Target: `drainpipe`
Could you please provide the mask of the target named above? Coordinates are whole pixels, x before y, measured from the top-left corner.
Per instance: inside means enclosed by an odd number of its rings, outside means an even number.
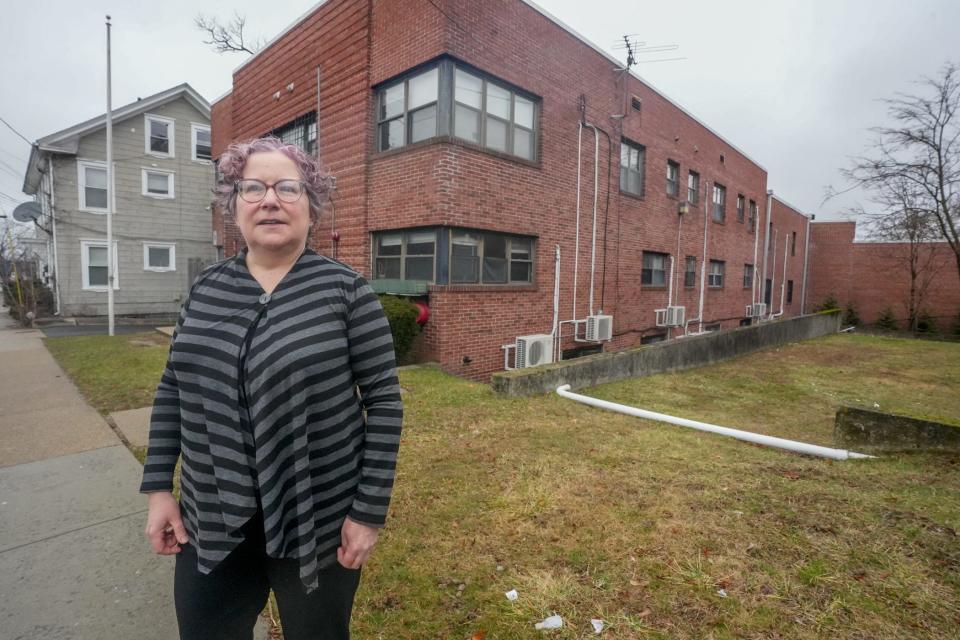
[[[61,316],[61,294],[59,276],[59,270],[57,232],[56,224],[54,182],[54,169],[52,160],[52,156],[48,156],[48,175],[47,173],[49,192],[49,209],[51,217],[51,226],[53,245],[54,289],[55,301],[55,316]]]
[[[599,168],[599,133],[596,127],[588,123],[584,125],[593,129],[595,137],[595,149],[594,168],[595,172],[593,212],[591,255],[591,272],[589,302],[589,314],[594,316],[594,299],[595,277],[596,249],[597,213],[598,205],[598,190]]]
[[[572,317],[573,321],[577,319],[577,291],[578,275],[579,253],[580,218],[581,182],[581,154],[583,122],[582,117],[578,125],[577,167],[576,189],[575,242],[575,259],[573,285],[573,296]],[[574,327],[574,333],[576,336],[576,324]]]
[[[674,280],[674,266],[675,262],[673,254],[669,256],[670,266],[668,290],[668,301],[667,308],[673,306],[673,297],[672,299]],[[666,335],[668,340],[671,338],[671,327],[668,326]]]
[[[781,282],[780,312],[771,316],[771,318],[779,318],[785,313],[785,295],[786,287],[787,265],[788,261],[790,237],[786,234],[785,239],[785,251],[783,263],[783,272]]]
[[[764,290],[767,272],[767,264],[768,260],[770,239],[769,235],[772,212],[772,206],[773,190],[767,190],[767,196],[766,217],[764,223],[765,233],[763,256],[763,269],[759,285],[760,287],[760,300],[761,302],[765,299]]]
[[[753,304],[758,303],[757,294],[758,289],[757,284],[760,279],[757,278],[758,272],[757,258],[759,235],[760,222],[759,217],[759,207],[756,207],[757,209],[754,221],[755,230],[754,231],[755,236],[754,240],[753,263],[753,274],[752,293],[751,300]]]
[[[594,398],[571,392],[569,383],[556,388],[557,395],[591,406],[641,418],[658,421],[718,434],[753,443],[782,449],[803,454],[839,460],[876,458],[872,456],[851,451],[831,448],[729,428],[654,412]]]
[[[558,356],[560,344],[559,331],[559,308],[560,286],[561,249],[559,244],[555,244],[555,276],[553,306],[553,324],[551,334],[553,338],[555,345],[553,356],[554,363],[559,360]]]
[[[775,283],[776,259],[776,241],[778,237],[778,229],[774,229],[774,239],[772,244],[773,252],[771,275],[770,293],[771,301],[770,307],[767,311],[768,320],[774,317],[772,293],[774,289]]]
[[[811,214],[807,221],[806,230],[804,252],[801,298],[801,315],[805,315],[805,305],[807,285],[808,264],[811,221],[815,218],[815,214]]]
[[[705,194],[703,248],[701,267],[700,290],[698,316],[698,333],[703,333],[704,303],[706,276],[707,248],[708,224],[708,220],[712,213],[709,208],[712,208],[712,200],[707,199],[709,192],[709,182],[705,180],[706,183],[704,188]]]

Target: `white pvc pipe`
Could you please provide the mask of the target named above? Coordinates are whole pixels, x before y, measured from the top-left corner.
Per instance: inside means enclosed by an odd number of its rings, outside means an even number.
[[[579,252],[580,218],[581,180],[581,147],[583,123],[582,118],[579,123],[578,130],[577,161],[576,196],[575,235],[575,259],[573,285],[573,293],[572,318],[577,319],[577,292]]]
[[[48,165],[49,169],[48,174],[49,199],[48,203],[51,220],[53,250],[54,288],[56,310],[54,315],[61,316],[61,293],[59,276],[58,247],[56,220],[56,204],[54,186],[54,168],[51,153],[48,157]]]
[[[704,221],[703,250],[701,262],[700,294],[699,298],[698,321],[698,333],[703,333],[704,302],[706,278],[707,246],[708,224],[708,219],[712,214],[712,209],[713,203],[709,183],[704,175],[705,184],[704,189],[705,204],[704,209]]]
[[[809,253],[810,226],[811,220],[808,216],[806,225],[805,238],[802,284],[800,310],[801,315],[805,315],[805,306],[807,286],[808,261]]]
[[[876,457],[846,450],[826,447],[734,429],[649,411],[570,392],[570,385],[566,384],[556,388],[557,395],[591,406],[641,418],[669,423],[702,431],[714,433],[757,444],[778,448],[803,454],[839,460],[876,458]]]
[[[585,125],[594,130],[595,140],[595,149],[594,168],[595,172],[594,189],[593,215],[592,230],[591,257],[591,268],[589,302],[589,314],[594,316],[594,299],[596,256],[596,242],[598,195],[599,163],[599,136],[598,129],[593,125],[588,123]]]
[[[767,311],[768,319],[773,318],[774,317],[773,300],[772,296],[775,285],[776,265],[776,243],[778,236],[779,229],[774,229],[774,237],[772,245],[773,254],[771,271],[770,272],[771,276],[770,295],[770,307]]]
[[[673,292],[674,268],[675,263],[673,254],[669,256],[670,264],[669,278],[668,293],[668,307],[673,306],[673,300],[672,296]]]
[[[559,327],[559,307],[560,285],[561,250],[559,244],[555,244],[555,276],[553,306],[553,323],[551,335],[555,345],[552,359],[555,363],[558,359],[559,343],[558,331]]]
[[[757,277],[758,275],[757,255],[758,251],[759,230],[761,223],[759,216],[759,208],[755,202],[754,207],[757,209],[754,213],[754,235],[753,268],[753,281],[751,284],[752,295],[751,293],[751,302],[755,304],[759,302],[758,297],[758,291],[757,282],[761,279]]]

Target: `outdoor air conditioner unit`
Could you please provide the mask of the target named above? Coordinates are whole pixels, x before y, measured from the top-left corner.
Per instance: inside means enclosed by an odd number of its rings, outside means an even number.
[[[603,341],[608,341],[612,339],[612,316],[608,315],[592,315],[587,317],[586,322],[586,340],[598,342]]]
[[[551,363],[553,359],[553,336],[546,334],[533,334],[535,335],[520,336],[516,338],[515,353],[515,369],[528,368]]]
[[[683,326],[685,322],[685,306],[670,306],[666,308],[655,310],[656,318],[655,326],[662,327],[676,327]]]
[[[750,317],[761,317],[766,315],[766,303],[755,303],[750,305],[746,305],[745,316]]]

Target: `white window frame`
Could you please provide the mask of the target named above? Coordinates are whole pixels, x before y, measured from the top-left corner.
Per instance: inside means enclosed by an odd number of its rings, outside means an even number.
[[[212,162],[212,136],[211,139],[211,158],[199,158],[197,155],[197,132],[204,129],[207,133],[211,133],[211,126],[191,122],[191,159],[195,162],[207,163]]]
[[[143,268],[145,271],[158,272],[171,272],[176,271],[176,243],[143,241]],[[162,267],[150,266],[149,261],[149,250],[152,248],[164,248],[169,249],[169,262],[170,266],[166,267]]]
[[[86,167],[107,170],[106,162],[89,160],[78,159],[77,164],[78,180],[77,178],[78,192],[78,207],[80,211],[99,214],[107,214],[108,208],[93,207],[87,206],[85,193],[86,183],[86,173],[85,171]],[[108,189],[108,198],[110,194]],[[111,190],[115,193],[115,189]]]
[[[142,195],[146,197],[157,199],[175,199],[175,171],[152,168],[142,167]],[[166,194],[152,193],[148,191],[148,173],[167,175],[168,193]]]
[[[162,116],[150,114],[144,114],[144,121],[145,143],[145,153],[151,156],[165,158],[175,158],[175,120]],[[150,125],[152,121],[160,122],[168,125],[169,152],[165,153],[153,151],[150,145],[151,129]]]
[[[725,270],[725,261],[719,260],[711,259],[709,263],[708,280],[708,287],[716,289],[717,288],[724,288]]]
[[[88,249],[91,247],[107,247],[106,240],[91,240],[81,240],[82,289],[88,291],[101,291],[106,292],[109,285],[105,286],[91,286],[89,282],[89,256]],[[119,290],[119,272],[118,249],[118,243],[114,240],[113,245],[114,285],[114,290]]]

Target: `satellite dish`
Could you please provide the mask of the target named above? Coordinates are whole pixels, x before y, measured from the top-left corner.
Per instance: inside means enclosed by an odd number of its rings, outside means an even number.
[[[14,209],[12,214],[14,219],[19,222],[31,222],[42,216],[42,210],[39,203],[31,201],[32,202],[25,202],[19,205]]]

